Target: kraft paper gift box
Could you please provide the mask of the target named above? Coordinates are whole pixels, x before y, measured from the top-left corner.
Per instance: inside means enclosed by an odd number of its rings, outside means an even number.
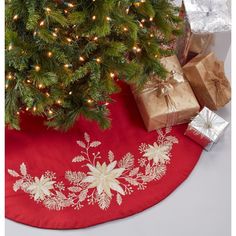
[[[178,60],[176,56],[165,57],[161,59],[161,62],[166,69],[169,73],[168,77],[164,80],[154,77],[149,80],[142,91],[137,91],[133,88],[132,90],[138,107],[142,117],[145,125],[148,131],[150,131],[164,127],[170,126],[178,124],[187,123],[198,113],[200,107],[188,81],[184,79],[182,69]]]
[[[205,106],[212,110],[216,110],[222,107],[226,104],[231,100],[231,88],[230,83],[226,77],[224,71],[224,63],[216,58],[215,54],[211,52],[206,55],[199,55],[186,64],[183,68],[184,73],[188,80],[201,106],[203,107]]]

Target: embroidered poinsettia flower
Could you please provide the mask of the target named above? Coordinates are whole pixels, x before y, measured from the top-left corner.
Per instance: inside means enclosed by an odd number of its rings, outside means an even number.
[[[98,161],[96,165],[97,166],[90,165],[92,164],[87,164],[88,168],[89,168],[90,172],[88,172],[89,176],[85,177],[82,182],[92,183],[87,187],[91,188],[95,188],[96,187],[99,195],[104,192],[110,197],[111,197],[111,189],[123,195],[125,195],[123,188],[121,187],[119,181],[116,179],[121,176],[121,175],[125,169],[123,168],[115,168],[117,161],[113,161],[108,166],[105,162],[101,165]]]
[[[147,149],[146,149],[144,154],[143,155],[143,156],[148,158],[148,160],[152,160],[156,163],[164,164],[170,160],[169,155],[170,148],[169,145],[160,144],[159,146],[155,141],[153,145],[151,145],[149,144]]]
[[[44,200],[45,198],[45,196],[50,196],[51,194],[50,190],[54,188],[53,183],[54,185],[55,181],[51,181],[51,179],[43,177],[45,176],[43,174],[40,179],[37,177],[35,177],[35,181],[26,189],[33,195],[34,195],[34,200],[39,200],[37,199]]]

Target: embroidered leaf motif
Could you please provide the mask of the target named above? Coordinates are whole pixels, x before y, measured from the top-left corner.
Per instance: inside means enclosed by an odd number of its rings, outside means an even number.
[[[48,198],[43,201],[44,206],[48,208],[50,210],[58,210],[58,211],[62,209],[58,206],[55,196],[54,198]]]
[[[125,178],[126,181],[132,185],[136,186],[139,185],[139,184],[136,179],[127,177],[128,178]]]
[[[88,190],[89,189],[86,189],[82,191],[81,192],[79,195],[79,201],[81,202],[85,200],[87,196]]]
[[[103,192],[103,194],[102,192],[99,196],[98,194],[98,203],[100,208],[104,210],[108,208],[110,204],[111,200],[108,195]]]
[[[8,168],[8,172],[11,176],[15,177],[19,177],[20,176],[16,171],[9,169]]]
[[[168,136],[167,135],[166,140],[172,143],[178,143],[178,139],[176,137],[172,136]]]
[[[114,155],[112,151],[110,150],[108,153],[108,158],[110,162],[113,162],[114,159]]]
[[[85,131],[84,136],[84,138],[88,144],[90,141],[90,137]]]
[[[148,175],[150,174],[151,166],[150,168],[150,163],[148,163],[145,169],[145,174]]]
[[[143,183],[144,182],[146,183],[151,181],[155,178],[149,175],[147,176],[146,175],[142,176]]]
[[[23,182],[23,181],[24,180],[20,179],[16,181],[13,186],[13,190],[16,192],[20,189]]]
[[[96,147],[100,145],[102,143],[99,141],[93,141],[90,145],[90,147]]]
[[[132,154],[130,153],[128,153],[119,161],[118,166],[121,168],[129,169],[132,168],[132,167],[134,163],[134,159]]]
[[[90,143],[90,136],[84,132],[84,138],[86,142],[81,141],[77,141],[78,145],[85,150],[79,155],[73,158],[72,162],[78,162],[87,161],[81,168],[87,168],[86,172],[74,171],[65,171],[65,178],[70,182],[66,187],[68,195],[63,194],[65,187],[62,181],[56,181],[56,173],[48,170],[43,174],[41,178],[35,177],[27,173],[27,168],[23,162],[20,166],[20,175],[14,170],[8,169],[8,173],[14,177],[18,177],[18,179],[13,185],[13,191],[21,190],[30,195],[37,203],[41,202],[47,209],[60,211],[66,207],[72,207],[77,211],[86,205],[92,205],[97,204],[102,210],[106,210],[110,206],[113,196],[118,206],[123,203],[122,195],[129,195],[138,190],[143,190],[147,187],[147,183],[161,179],[166,172],[167,166],[171,157],[171,150],[174,143],[178,143],[178,139],[172,135],[167,136],[167,133],[170,133],[171,128],[166,128],[164,133],[163,130],[156,130],[159,135],[153,145],[143,143],[138,147],[141,154],[138,158],[134,166],[134,156],[129,152],[120,159],[116,160],[113,151],[108,151],[108,161],[100,162],[98,159],[102,158],[101,153],[98,151],[91,153],[90,148],[99,146],[102,142],[98,141],[94,141]],[[41,197],[35,199],[35,188]],[[104,177],[106,181],[104,183]],[[46,194],[47,190],[49,194]]]
[[[68,198],[61,192],[57,191],[56,192],[57,196],[61,199],[65,199],[64,200]]]
[[[74,162],[81,162],[85,160],[86,159],[82,156],[78,156],[76,157],[71,161]]]
[[[77,143],[80,147],[85,148],[86,148],[86,146],[84,142],[79,140],[78,139]]]
[[[135,167],[137,168],[132,169],[129,174],[130,177],[131,175],[131,177],[136,175],[136,173],[137,175],[139,171],[139,167]]]
[[[156,130],[156,131],[159,136],[158,138],[162,138],[164,136],[162,131],[163,130],[160,129]]]
[[[142,153],[145,152],[148,147],[148,145],[144,143],[143,143],[139,146],[139,150],[141,154]]]
[[[86,176],[85,173],[81,172],[78,172],[66,171],[65,176],[65,178],[69,180],[70,182],[76,184],[77,182],[77,184],[81,182],[82,179]]]
[[[23,182],[21,185],[21,189],[26,192],[28,192],[28,188],[31,184],[31,182]]]
[[[160,166],[156,166],[154,169],[154,173],[155,179],[160,180],[158,179],[162,179],[160,178],[165,175],[166,171],[166,166],[164,165],[158,165]]]
[[[26,166],[23,162],[20,166],[20,171],[23,176],[27,175],[27,171]]]
[[[118,205],[121,205],[122,203],[122,198],[120,194],[118,192],[116,198]]]
[[[73,187],[68,187],[68,190],[72,192],[78,192],[82,190],[82,188],[77,186],[71,186]]]

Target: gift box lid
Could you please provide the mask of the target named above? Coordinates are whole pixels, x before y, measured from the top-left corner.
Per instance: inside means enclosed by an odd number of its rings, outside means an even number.
[[[230,31],[231,29],[231,19],[230,12],[231,14],[230,5],[230,1],[226,0],[188,0],[184,1],[186,11],[189,22],[190,23],[192,32],[201,34],[204,33],[213,33],[217,32]]]
[[[229,123],[206,107],[204,107],[198,115],[190,122],[189,126],[193,128],[197,133],[206,137],[213,142],[217,142],[220,136],[228,125]]]

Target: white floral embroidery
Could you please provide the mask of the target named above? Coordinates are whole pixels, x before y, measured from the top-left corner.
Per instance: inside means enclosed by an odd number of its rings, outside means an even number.
[[[143,156],[148,158],[148,160],[152,160],[156,163],[164,164],[170,161],[169,154],[170,150],[169,146],[161,144],[159,146],[155,141],[153,145],[148,145],[148,147],[143,155]]]
[[[52,189],[54,188],[53,185],[55,182],[56,181],[52,181],[48,178],[46,178],[42,175],[40,179],[37,177],[35,177],[35,181],[32,184],[31,183],[27,189],[33,196],[34,194],[34,200],[39,200],[37,199],[44,200],[45,198],[45,196],[50,196],[51,194],[50,189]]]
[[[133,155],[130,153],[125,154],[120,160],[116,159],[114,153],[110,150],[107,155],[107,161],[102,163],[98,160],[101,159],[101,153],[94,151],[97,147],[101,145],[101,141],[91,141],[89,136],[86,132],[84,135],[84,141],[78,140],[77,143],[81,149],[80,154],[73,158],[71,162],[87,167],[87,172],[69,170],[65,172],[65,179],[69,182],[65,185],[63,181],[57,181],[55,173],[47,170],[40,178],[31,176],[27,172],[27,168],[23,162],[20,166],[20,173],[14,170],[9,169],[8,173],[17,179],[13,186],[14,191],[22,190],[28,194],[38,203],[42,203],[47,208],[51,210],[61,210],[67,207],[72,207],[78,210],[86,205],[92,205],[96,204],[103,210],[108,209],[114,196],[118,205],[121,205],[123,201],[122,196],[129,195],[138,190],[144,190],[149,182],[158,180],[166,173],[167,165],[171,159],[171,152],[173,144],[178,143],[177,137],[169,135],[171,128],[166,128],[164,133],[162,130],[157,130],[158,135],[157,140],[150,144],[143,143],[139,146],[139,150],[142,155],[136,163]],[[95,149],[92,151],[89,149]]]
[[[87,164],[88,167],[91,172],[88,172],[89,176],[85,177],[82,182],[87,182],[91,183],[88,187],[88,188],[92,188],[96,187],[99,195],[104,191],[109,197],[111,197],[111,193],[110,189],[112,189],[118,192],[123,195],[125,195],[124,191],[120,185],[119,186],[119,182],[117,179],[122,173],[125,169],[123,168],[118,168],[114,169],[117,163],[118,162],[114,161],[107,166],[105,162],[101,165],[98,161],[96,167],[89,164]]]

